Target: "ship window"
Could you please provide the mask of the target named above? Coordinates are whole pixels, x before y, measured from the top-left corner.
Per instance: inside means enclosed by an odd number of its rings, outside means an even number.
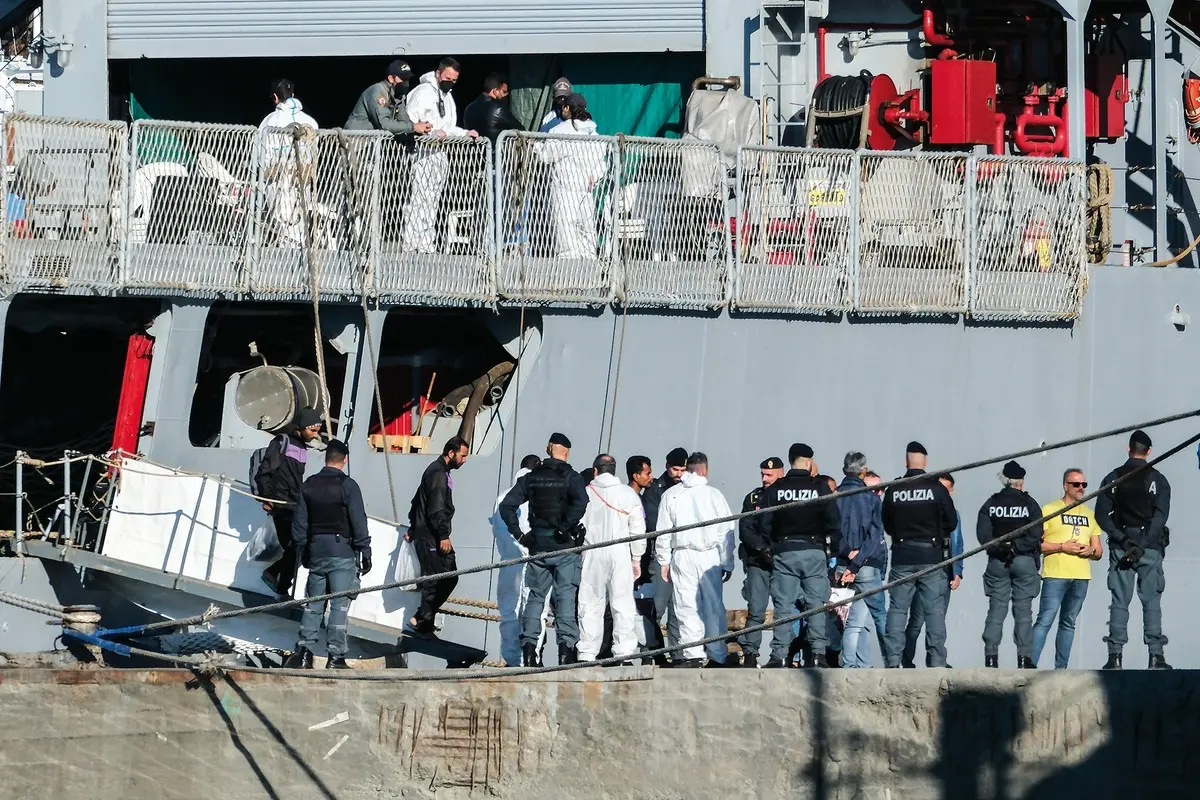
[[[199,361],[189,425],[189,438],[194,446],[252,449],[262,446],[262,436],[239,419],[233,401],[234,377],[267,363],[274,367],[294,367],[317,372],[312,308],[304,304],[226,302],[215,304],[208,314]],[[332,415],[336,421],[341,404],[347,359],[326,340],[323,351]],[[252,342],[262,357],[250,354]]]

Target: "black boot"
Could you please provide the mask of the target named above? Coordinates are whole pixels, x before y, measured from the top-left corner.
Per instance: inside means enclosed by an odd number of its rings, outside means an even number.
[[[1104,670],[1120,670],[1123,668],[1122,663],[1122,655],[1119,651],[1114,653],[1110,653],[1107,661],[1102,668]]]
[[[526,644],[522,646],[523,662],[523,667],[541,667],[542,665],[538,657],[537,649],[536,645],[530,644]]]
[[[1164,654],[1155,654],[1151,653],[1149,657],[1148,669],[1155,670],[1170,670],[1174,668],[1166,662]]]
[[[283,668],[294,669],[313,669],[313,653],[307,647],[299,646],[296,650],[288,656],[283,663]]]
[[[559,665],[568,665],[578,663],[577,647],[568,647],[560,645],[559,650]]]
[[[758,668],[759,655],[755,652],[743,651],[743,657],[741,665],[744,668]]]
[[[985,655],[985,668],[998,669],[998,656],[994,655]]]
[[[326,669],[332,669],[347,670],[352,668],[347,663],[345,658],[340,656],[330,656],[327,658]]]
[[[1018,656],[1017,665],[1017,669],[1036,669],[1036,666],[1031,657],[1027,656]]]
[[[764,666],[763,668],[767,669],[784,668],[786,665],[779,659],[773,656],[772,656]]]

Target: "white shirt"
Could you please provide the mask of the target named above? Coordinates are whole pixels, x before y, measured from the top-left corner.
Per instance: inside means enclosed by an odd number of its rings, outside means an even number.
[[[428,72],[421,76],[419,84],[408,93],[406,100],[407,112],[412,122],[429,122],[432,126],[432,131],[442,131],[448,136],[466,136],[468,131],[458,126],[457,109],[451,92],[441,92],[438,86],[438,80],[435,72]]]
[[[622,482],[614,475],[602,473],[596,476],[587,487],[589,502],[582,521],[586,530],[586,543],[594,544],[646,533],[645,515],[640,498],[634,490]],[[631,559],[638,562],[646,548],[646,540],[631,541],[628,546]]]
[[[511,534],[499,513],[499,506],[511,489],[511,488],[498,496],[493,509],[493,513],[490,519],[494,535],[498,537],[502,536],[512,539]],[[518,526],[522,533],[530,532],[528,508],[529,504],[525,502],[518,507]],[[515,474],[514,484],[525,475],[529,474],[530,470],[522,468]]]
[[[656,530],[662,531],[677,527],[731,516],[732,512],[722,493],[714,487],[710,486],[706,478],[686,471],[680,483],[670,488],[663,495],[660,504]],[[701,551],[719,549],[723,569],[732,572],[734,568],[735,548],[735,523],[722,522],[671,534],[658,533],[655,550],[658,563],[663,566],[669,565],[672,549],[689,549]]]

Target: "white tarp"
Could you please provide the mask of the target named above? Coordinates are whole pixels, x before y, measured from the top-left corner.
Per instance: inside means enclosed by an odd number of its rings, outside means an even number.
[[[266,521],[261,504],[211,478],[185,475],[146,462],[128,462],[121,468],[119,486],[111,511],[101,553],[106,556],[150,568],[260,594],[268,592],[260,577],[264,564],[247,561],[244,554],[256,529]],[[372,572],[360,578],[364,586],[416,577],[419,571],[411,545],[404,541],[404,529],[371,519],[369,523],[374,563]],[[360,595],[351,603],[350,617],[400,630],[420,602],[418,592],[393,590]],[[301,566],[296,584],[298,596],[302,596],[308,572]]]

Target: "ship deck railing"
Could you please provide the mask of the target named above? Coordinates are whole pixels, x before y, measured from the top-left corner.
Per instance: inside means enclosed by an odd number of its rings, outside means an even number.
[[[136,294],[211,299],[307,300],[315,291],[326,301],[445,306],[508,303],[742,310],[757,313],[966,315],[995,319],[1068,320],[1079,317],[1086,288],[1086,166],[1077,161],[932,152],[891,153],[749,146],[728,154],[711,142],[615,136],[576,136],[507,132],[495,142],[423,137],[407,142],[382,134],[325,130],[296,138],[291,131],[176,121],[90,122],[13,114],[6,117],[1,281],[8,293]]]

